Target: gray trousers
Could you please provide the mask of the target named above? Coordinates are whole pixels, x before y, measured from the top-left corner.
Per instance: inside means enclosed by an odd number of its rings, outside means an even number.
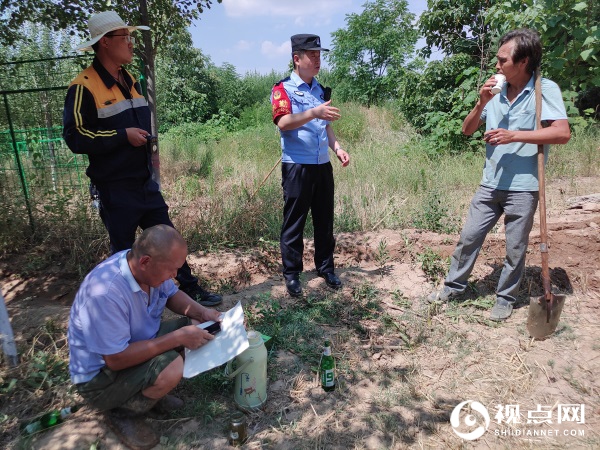
[[[526,251],[539,196],[538,192],[497,190],[486,187],[480,186],[471,202],[466,222],[462,230],[459,241],[451,259],[450,269],[444,284],[454,292],[461,293],[466,289],[468,280],[486,236],[498,221],[502,214],[504,215],[506,246],[506,256],[496,291],[497,299],[511,303],[515,302],[521,280],[524,274]]]

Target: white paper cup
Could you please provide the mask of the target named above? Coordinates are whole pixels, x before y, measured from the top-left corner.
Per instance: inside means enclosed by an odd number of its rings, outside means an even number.
[[[495,74],[494,77],[496,80],[496,85],[491,88],[491,91],[493,95],[500,93],[505,82],[506,81],[506,77],[502,74]]]

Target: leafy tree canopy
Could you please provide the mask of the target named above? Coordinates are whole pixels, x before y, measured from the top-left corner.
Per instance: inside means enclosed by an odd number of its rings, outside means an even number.
[[[424,57],[429,57],[433,48],[440,48],[444,54],[451,55],[462,53],[478,58],[487,51],[494,37],[493,29],[486,19],[487,12],[490,7],[499,2],[495,0],[462,0],[458,2],[451,0],[428,0],[428,9],[422,13],[419,19],[419,28],[426,41],[427,46],[423,51]]]
[[[359,14],[350,14],[346,16],[347,28],[338,30],[333,33],[333,49],[325,56],[332,66],[332,76],[339,82],[338,87],[341,91],[342,97],[360,100],[369,105],[376,103],[390,96],[394,89],[393,77],[412,56],[418,35],[412,24],[416,16],[409,12],[407,0],[377,0],[363,4],[364,10]]]
[[[163,46],[163,50],[157,55],[156,63],[157,87],[157,113],[160,120],[160,130],[163,131],[175,125],[187,122],[198,122],[208,119],[216,110],[211,94],[215,92],[217,87],[216,81],[210,74],[209,66],[211,65],[210,59],[202,54],[200,50],[193,47],[190,34],[185,30],[171,36]]]
[[[3,12],[0,16],[0,45],[10,45],[20,37],[20,27],[27,22],[42,24],[56,31],[69,28],[71,35],[79,34],[82,38],[88,35],[87,23],[90,13],[108,10],[115,10],[126,23],[141,24],[140,0],[124,0],[114,3],[109,0],[80,0],[76,2],[68,0],[20,0],[16,2],[12,0],[0,0],[0,8]],[[153,0],[148,10],[148,25],[152,28],[153,49],[157,49],[165,40],[171,34],[186,27],[203,12],[204,8],[210,8],[214,2],[221,3],[222,0]]]
[[[502,3],[491,8],[488,13],[490,26],[498,29],[502,34],[514,28],[527,27],[535,29],[540,33],[544,50],[542,72],[560,85],[562,90],[585,91],[600,84],[600,8],[597,0],[506,0]]]
[[[480,144],[477,134],[467,140],[460,132],[462,122],[475,103],[481,85],[495,70],[495,56],[499,37],[510,30],[525,27],[537,30],[540,34],[543,46],[542,71],[543,75],[557,82],[561,88],[571,125],[576,133],[594,122],[579,115],[595,111],[596,118],[600,116],[600,65],[598,60],[600,56],[600,11],[597,0],[465,0],[458,2],[447,0],[428,0],[428,9],[420,18],[419,25],[428,45],[424,56],[430,55],[435,46],[447,56],[441,61],[430,61],[424,70],[406,72],[404,77],[399,78],[397,100],[399,108],[413,125],[431,139],[432,147],[442,151],[462,151],[467,148],[476,149]]]

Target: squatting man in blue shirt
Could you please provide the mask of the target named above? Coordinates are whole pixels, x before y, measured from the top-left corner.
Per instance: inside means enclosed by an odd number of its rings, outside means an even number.
[[[288,293],[292,296],[300,296],[303,290],[298,276],[303,271],[303,233],[309,209],[312,213],[315,251],[314,260],[318,275],[324,278],[327,285],[335,290],[341,288],[341,281],[334,272],[334,254],[335,242],[333,231],[334,209],[334,187],[333,170],[330,162],[328,149],[331,148],[344,168],[351,161],[348,153],[342,149],[330,123],[340,118],[340,110],[332,106],[329,97],[330,90],[320,85],[315,77],[319,72],[321,64],[321,51],[329,51],[322,47],[319,36],[308,34],[299,34],[291,37],[292,56],[294,69],[290,76],[274,85],[271,96],[273,120],[280,130],[282,150],[282,184],[284,196],[283,221],[280,240],[284,276]]]
[[[168,394],[182,379],[184,362],[181,352],[183,348],[196,349],[213,339],[212,334],[194,325],[206,321],[220,321],[220,312],[201,305],[177,288],[172,279],[186,260],[187,248],[184,238],[169,225],[157,225],[145,229],[135,241],[131,249],[116,253],[98,265],[86,276],[77,293],[71,309],[68,331],[71,379],[80,395],[94,408],[105,412],[108,425],[129,448],[153,448],[160,440],[141,416],[151,410],[164,413],[182,407],[183,401]],[[165,307],[183,317],[161,322],[161,317]]]
[[[451,261],[450,268],[442,289],[429,295],[428,300],[445,302],[462,294],[467,287],[467,282],[486,235],[504,213],[506,245],[506,255],[496,291],[496,302],[490,313],[490,320],[503,321],[510,317],[524,272],[526,252],[538,201],[537,144],[544,144],[546,157],[549,149],[547,144],[564,144],[570,140],[570,131],[560,90],[556,83],[547,79],[541,79],[542,101],[541,121],[543,125],[542,129],[536,129],[534,71],[541,65],[542,47],[538,33],[528,28],[510,31],[500,39],[496,67],[496,71],[507,78],[499,95],[494,95],[490,89],[497,83],[494,77],[489,78],[481,88],[478,102],[463,122],[463,133],[470,136],[485,122],[486,156],[481,184],[471,203],[467,218]]]

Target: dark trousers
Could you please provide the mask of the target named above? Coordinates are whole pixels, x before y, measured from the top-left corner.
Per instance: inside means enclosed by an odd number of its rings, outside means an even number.
[[[138,226],[143,230],[154,225],[163,224],[174,227],[168,215],[168,208],[155,182],[150,180],[145,183],[137,183],[113,185],[97,185],[100,201],[100,216],[109,234],[111,249],[111,253],[132,248]],[[176,277],[182,289],[197,284],[198,279],[192,275],[190,266],[186,263],[179,269]]]
[[[283,222],[280,240],[284,277],[288,280],[295,278],[303,269],[303,233],[309,210],[311,211],[314,229],[314,237],[315,253],[314,260],[316,269],[320,273],[334,272],[334,261],[333,254],[335,246],[333,231],[334,205],[334,183],[332,167],[330,163],[322,164],[304,164],[282,163],[282,183],[284,198]]]

